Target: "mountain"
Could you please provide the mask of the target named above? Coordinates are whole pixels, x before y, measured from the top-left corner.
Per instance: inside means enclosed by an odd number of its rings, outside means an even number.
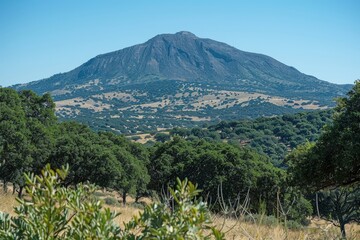
[[[47,79],[13,86],[17,90],[30,89],[40,94],[50,92],[57,103],[57,113],[62,119],[74,118],[99,129],[112,129],[123,133],[150,130],[156,127],[171,127],[175,125],[190,125],[198,122],[255,117],[286,113],[309,109],[324,109],[334,105],[333,98],[344,95],[352,86],[332,84],[302,73],[268,56],[242,51],[223,43],[208,39],[200,38],[189,32],[179,32],[175,34],[161,34],[141,44],[97,56],[71,71],[55,75]]]

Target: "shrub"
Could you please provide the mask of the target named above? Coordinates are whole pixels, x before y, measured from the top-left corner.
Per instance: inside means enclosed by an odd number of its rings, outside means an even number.
[[[143,210],[145,208],[146,204],[145,202],[134,202],[129,204],[131,207]]]
[[[140,217],[134,217],[132,221],[126,224],[124,230],[112,223],[117,214],[111,212],[108,208],[102,209],[102,205],[95,195],[95,185],[78,184],[75,188],[66,188],[61,185],[61,181],[66,177],[69,167],[54,171],[47,164],[39,176],[25,175],[26,183],[27,199],[17,199],[19,206],[15,208],[16,217],[11,217],[5,213],[0,213],[0,240],[27,239],[39,240],[44,239],[52,240],[61,239],[105,239],[110,240],[121,239],[133,239],[223,239],[224,235],[210,225],[210,215],[205,203],[195,199],[200,191],[190,182],[177,180],[176,190],[169,189],[175,204],[171,209],[166,203],[155,203],[146,207]],[[113,197],[108,200],[113,201]]]
[[[17,199],[20,205],[14,209],[17,216],[10,218],[8,214],[0,213],[0,239],[102,239],[120,239],[120,228],[114,225],[112,221],[117,215],[108,209],[102,210],[102,204],[94,197],[95,186],[80,184],[74,189],[62,187],[60,184],[61,180],[65,178],[68,172],[68,168],[60,170],[53,171],[48,164],[39,176],[29,175],[25,175],[26,183],[26,190],[30,200]]]
[[[136,141],[140,140],[142,138],[140,136],[136,135],[135,136],[131,136],[131,140]]]
[[[115,206],[119,205],[119,203],[117,199],[113,197],[108,197],[104,198],[104,200],[105,204],[113,206]]]
[[[195,185],[185,179],[184,181],[177,180],[176,190],[170,189],[171,198],[174,202],[173,206],[163,203],[156,203],[146,207],[139,217],[134,217],[133,220],[126,224],[127,235],[132,239],[211,239],[211,237],[217,239],[224,239],[224,235],[215,228],[211,226],[210,215],[206,203],[198,200],[196,198],[200,192]],[[132,232],[138,232],[140,230],[140,234],[135,236]]]

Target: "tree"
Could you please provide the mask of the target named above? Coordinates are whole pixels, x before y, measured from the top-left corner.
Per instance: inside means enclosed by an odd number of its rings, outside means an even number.
[[[52,129],[56,123],[55,110],[55,105],[48,93],[40,97],[31,91],[23,91],[19,93],[12,89],[0,88],[0,154],[2,161],[0,164],[0,177],[6,182],[11,181],[18,189],[19,196],[21,196],[25,181],[23,177],[23,172],[31,171],[37,173],[42,169],[49,157],[54,146],[54,142]]]
[[[312,179],[314,173],[315,172],[311,170],[314,168],[313,163],[309,160],[311,152],[315,145],[315,143],[307,142],[298,146],[286,157],[285,162],[288,166],[287,170],[289,179],[292,185],[303,187],[307,187],[309,180],[309,178]]]
[[[88,181],[103,187],[110,187],[116,179],[120,177],[123,171],[122,167],[117,160],[112,148],[114,144],[113,143],[100,138],[98,134],[92,131],[86,126],[73,122],[65,122],[60,124],[58,129],[59,133],[56,140],[55,149],[50,157],[50,163],[55,167],[59,168],[60,166],[68,164],[70,168],[69,176],[67,178],[65,184],[70,185]]]
[[[114,155],[117,162],[121,167],[122,171],[111,186],[116,190],[121,191],[123,203],[125,206],[126,202],[126,198],[128,194],[135,194],[137,200],[146,192],[147,184],[149,183],[150,179],[147,168],[147,164],[149,164],[148,153],[146,149],[137,143],[133,143],[126,139],[122,136],[118,136],[112,133],[100,133],[101,143],[108,147],[109,147]]]
[[[35,119],[37,120],[46,126],[54,125],[57,119],[55,115],[55,104],[52,99],[49,93],[44,94],[43,96],[39,96],[30,90],[24,90],[18,93],[21,99],[23,108],[28,119]]]
[[[7,182],[12,182],[16,184],[22,185],[23,179],[22,177],[24,172],[31,170],[32,162],[33,160],[31,156],[32,148],[29,138],[31,133],[27,128],[25,112],[22,106],[20,97],[15,90],[5,88],[1,88],[0,91],[0,162],[0,177],[4,182],[5,189]],[[21,192],[19,192],[20,196]]]
[[[159,193],[163,191],[177,177],[184,178],[188,176],[191,181],[199,184],[199,187],[203,189],[203,196],[216,199],[218,192],[218,186],[222,185],[225,199],[233,200],[237,198],[239,193],[246,192],[250,188],[251,200],[251,209],[257,211],[260,201],[266,201],[270,213],[275,207],[273,203],[276,198],[276,191],[284,178],[284,171],[273,166],[266,157],[246,148],[241,148],[224,143],[218,142],[208,142],[198,139],[191,141],[175,136],[172,140],[155,146],[151,153],[151,163],[149,166],[149,172],[151,176],[149,187]]]
[[[170,135],[165,133],[157,133],[154,137],[156,141],[161,142],[165,142],[169,140],[170,140]]]
[[[320,216],[321,217],[327,220],[332,221],[334,225],[340,227],[341,233],[344,240],[346,237],[345,225],[349,223],[354,222],[360,223],[360,187],[340,187],[332,190],[324,190],[318,193],[318,200],[317,204]]]
[[[331,186],[339,186],[355,184],[359,184],[360,180],[360,89],[360,80],[357,80],[353,88],[348,94],[348,98],[340,98],[333,117],[333,123],[326,127],[324,132],[314,146],[309,147],[300,154],[301,158],[293,157],[288,161],[290,166],[289,170],[294,177],[294,180],[299,182],[302,186],[316,190]]]

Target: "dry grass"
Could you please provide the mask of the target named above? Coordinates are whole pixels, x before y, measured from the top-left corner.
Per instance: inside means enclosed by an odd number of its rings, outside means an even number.
[[[268,226],[260,224],[256,224],[238,220],[220,217],[214,215],[213,218],[214,225],[223,232],[225,232],[226,239],[235,239],[239,240],[243,239],[270,240],[282,240],[286,239],[297,240],[326,239],[340,239],[340,233],[339,228],[323,220],[314,219],[311,221],[311,225],[300,230],[289,230],[280,225],[274,226]],[[121,213],[114,221],[122,227],[123,227],[125,222],[130,221],[133,216],[138,214],[143,210],[131,206],[134,201],[131,197],[127,197],[128,205],[123,207],[120,201],[118,205],[104,205],[114,211]],[[13,207],[17,205],[15,198],[10,189],[9,193],[4,193],[2,189],[0,191],[0,211],[9,213],[12,215],[14,214]],[[348,239],[360,239],[360,225],[356,224],[348,224],[346,228]],[[98,197],[103,199],[108,196],[118,199],[121,197],[115,192],[105,192],[102,196]],[[142,200],[147,204],[151,203],[151,200],[147,199]]]
[[[93,110],[96,112],[100,112],[106,109],[108,109],[107,110],[111,108],[111,105],[100,102],[102,101],[97,101],[97,102],[92,99],[85,100],[85,99],[78,97],[79,98],[75,98],[58,101],[55,102],[56,106],[56,111],[59,111],[67,108],[70,107],[78,106],[79,108],[83,108]]]
[[[129,222],[132,218],[135,215],[139,215],[142,211],[142,210],[132,207],[128,206],[122,207],[117,207],[109,206],[109,208],[113,211],[115,211],[120,214],[119,216],[115,218],[114,222],[122,227],[124,227],[124,223]]]
[[[18,205],[17,204],[17,202],[15,198],[15,195],[13,195],[11,189],[6,193],[3,190],[2,186],[0,186],[0,212],[5,212],[11,214],[11,215],[14,214],[14,206]]]
[[[234,239],[238,240],[247,239],[266,240],[264,239],[279,240],[287,239],[296,240],[327,239],[340,239],[341,234],[339,228],[322,220],[313,219],[311,225],[302,229],[298,230],[291,230],[287,229],[280,225],[274,226],[269,226],[257,224],[231,219],[217,218],[214,222],[215,225],[225,233],[226,239]],[[346,229],[348,239],[360,239],[360,225],[356,224],[347,224]]]

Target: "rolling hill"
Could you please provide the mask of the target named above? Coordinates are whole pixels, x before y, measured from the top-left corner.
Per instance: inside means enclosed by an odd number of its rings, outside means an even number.
[[[305,74],[268,56],[242,51],[223,43],[209,39],[200,38],[189,32],[179,32],[175,34],[164,34],[158,35],[144,43],[112,52],[96,56],[80,66],[69,72],[57,74],[49,78],[24,84],[12,86],[17,90],[30,89],[39,94],[50,92],[57,104],[57,115],[62,119],[74,119],[85,123],[96,129],[110,129],[122,133],[133,133],[177,126],[192,126],[200,123],[266,116],[316,109],[324,109],[334,106],[334,98],[342,96],[350,89],[352,85],[339,85],[330,83]]]

